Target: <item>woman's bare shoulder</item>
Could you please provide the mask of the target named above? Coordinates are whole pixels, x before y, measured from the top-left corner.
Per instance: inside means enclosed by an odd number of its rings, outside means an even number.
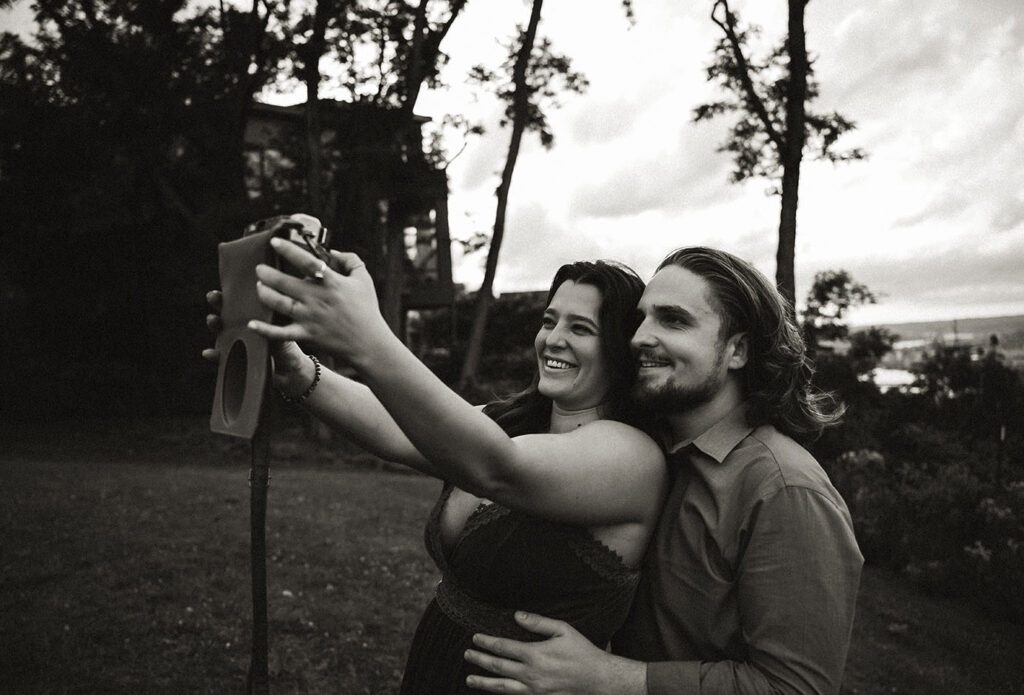
[[[634,455],[657,465],[663,465],[665,459],[663,450],[659,445],[649,434],[638,428],[628,424],[613,420],[604,419],[594,421],[577,429],[573,434],[577,436],[599,439],[602,446],[611,446],[616,453],[620,453],[621,449],[629,448]]]

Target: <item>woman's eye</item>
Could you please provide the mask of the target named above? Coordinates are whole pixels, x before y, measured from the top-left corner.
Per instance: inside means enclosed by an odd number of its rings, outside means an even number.
[[[550,329],[554,327],[555,323],[554,319],[550,317],[544,317],[541,323],[541,327]]]
[[[595,332],[590,326],[577,324],[573,326],[573,332],[574,332],[580,335],[595,335]]]

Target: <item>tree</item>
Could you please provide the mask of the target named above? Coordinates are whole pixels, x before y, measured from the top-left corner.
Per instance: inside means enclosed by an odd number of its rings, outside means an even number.
[[[845,340],[850,333],[843,319],[849,309],[859,306],[876,303],[876,296],[864,285],[854,281],[847,270],[825,270],[817,273],[807,296],[802,318],[802,327],[808,349],[812,354],[822,347],[824,343]]]
[[[863,330],[854,332],[849,335],[850,348],[847,355],[852,364],[854,371],[857,375],[867,374],[877,367],[882,358],[891,351],[899,336],[886,328],[873,326]]]
[[[474,382],[479,365],[489,309],[493,299],[493,286],[504,232],[509,193],[523,135],[528,129],[538,132],[542,145],[549,149],[553,144],[554,138],[543,109],[543,102],[552,103],[559,89],[579,93],[588,86],[584,77],[572,70],[570,58],[552,53],[551,40],[544,39],[535,47],[543,0],[533,0],[529,22],[525,29],[520,27],[518,44],[512,46],[505,68],[511,67],[511,81],[499,87],[498,94],[508,104],[501,125],[511,124],[510,142],[496,195],[496,205],[493,230],[488,250],[484,278],[476,297],[473,322],[466,355],[458,381],[458,388],[463,391]],[[478,83],[492,83],[498,78],[479,66],[473,76]]]
[[[785,41],[761,61],[750,58],[750,40],[760,30],[741,27],[739,18],[726,0],[715,0],[711,16],[723,34],[714,51],[714,62],[707,67],[707,80],[719,83],[729,96],[722,100],[700,105],[694,111],[694,121],[699,122],[727,114],[737,115],[728,140],[718,148],[733,154],[732,182],[739,182],[755,177],[763,177],[775,182],[772,192],[781,195],[777,256],[776,282],[781,293],[795,308],[795,243],[801,162],[807,148],[815,157],[835,162],[863,159],[865,154],[858,148],[837,152],[835,145],[840,136],[854,128],[855,124],[836,112],[821,114],[809,112],[806,106],[818,96],[818,87],[807,51],[804,12],[808,0],[788,0],[788,32]]]
[[[270,14],[257,2],[250,11],[208,7],[193,12],[184,0],[143,3],[120,0],[40,1],[34,4],[37,28],[31,43],[4,34],[0,53],[0,211],[6,221],[0,239],[4,281],[17,301],[2,307],[24,338],[3,346],[4,361],[25,367],[4,379],[34,383],[43,394],[57,387],[66,395],[41,406],[137,414],[180,405],[180,399],[199,398],[198,389],[179,386],[194,359],[190,310],[213,283],[216,241],[236,232],[247,205],[243,185],[242,150],[247,109],[276,59],[266,33]],[[172,383],[177,397],[153,398]],[[24,393],[27,388],[7,388],[6,393]]]

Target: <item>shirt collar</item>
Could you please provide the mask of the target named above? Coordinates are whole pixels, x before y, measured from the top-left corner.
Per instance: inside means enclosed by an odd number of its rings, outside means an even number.
[[[694,439],[681,441],[672,446],[669,451],[670,454],[678,453],[691,444],[717,462],[722,463],[731,451],[747,436],[755,429],[747,423],[747,408],[745,403],[741,403],[726,413],[723,417]]]

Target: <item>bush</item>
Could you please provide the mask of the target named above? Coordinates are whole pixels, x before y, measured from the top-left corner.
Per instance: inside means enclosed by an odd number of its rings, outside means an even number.
[[[904,444],[903,458],[888,458],[877,450],[863,449],[844,453],[826,466],[831,477],[850,508],[861,549],[869,563],[901,571],[924,589],[948,595],[975,597],[983,605],[1017,620],[1024,620],[1024,599],[1019,588],[1024,585],[1024,482],[1016,482],[995,491],[973,471],[976,461],[942,433],[924,428],[902,428],[899,438]],[[950,460],[949,456],[965,456],[959,460]]]

